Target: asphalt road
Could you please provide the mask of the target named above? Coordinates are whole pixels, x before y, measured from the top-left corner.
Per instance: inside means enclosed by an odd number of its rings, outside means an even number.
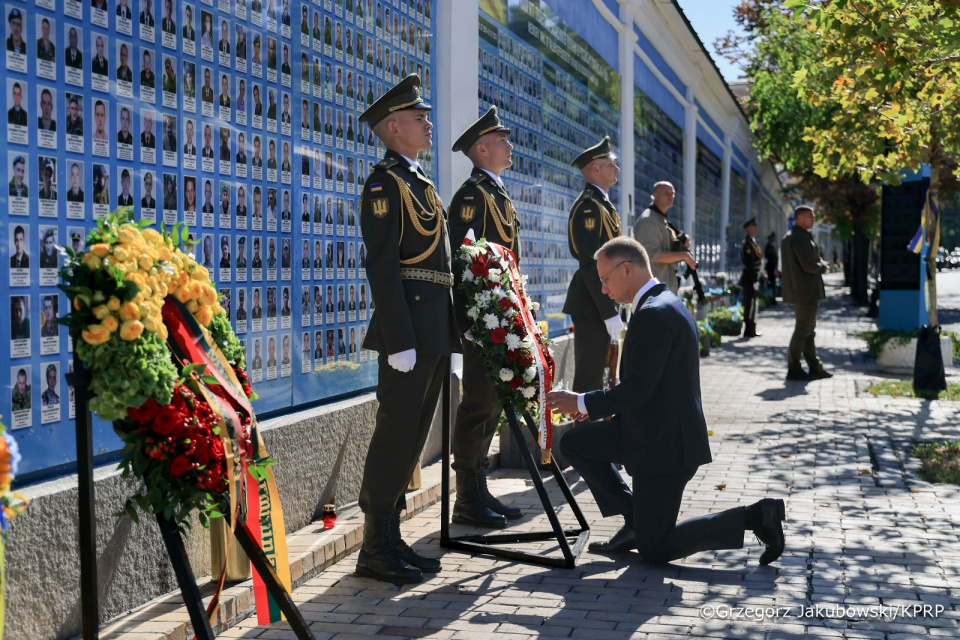
[[[939,316],[939,322],[944,329],[960,332],[960,269],[940,271],[937,276],[937,285]]]

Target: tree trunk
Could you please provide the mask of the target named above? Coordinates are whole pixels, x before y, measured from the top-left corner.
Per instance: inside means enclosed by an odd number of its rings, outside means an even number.
[[[864,232],[862,220],[863,213],[855,214],[857,221],[854,225],[854,234],[851,242],[852,246],[853,262],[850,281],[850,293],[855,303],[859,305],[865,305],[869,303],[868,288],[869,248],[869,242]]]
[[[937,275],[936,262],[936,252],[931,249],[930,254],[926,259],[927,277],[927,302],[929,317],[928,323],[930,327],[936,327],[938,324],[938,305],[936,279]],[[931,164],[931,172],[929,190],[929,197],[933,206],[939,211],[939,200],[938,193],[940,166],[936,158]],[[937,231],[933,229],[930,234],[934,235]]]
[[[848,287],[852,287],[852,274],[853,264],[851,248],[852,244],[852,240],[848,239],[843,242],[842,250],[844,282],[844,286]]]

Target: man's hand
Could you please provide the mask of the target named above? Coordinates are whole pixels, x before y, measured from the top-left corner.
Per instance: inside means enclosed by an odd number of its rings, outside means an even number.
[[[620,333],[623,328],[623,323],[619,315],[619,314],[605,320],[604,321],[605,325],[612,342],[619,342],[620,338]]]
[[[547,394],[547,405],[552,411],[564,414],[571,415],[579,414],[578,401],[579,394],[573,392],[562,390],[553,390]]]
[[[414,348],[394,354],[388,355],[388,364],[393,368],[400,372],[409,372],[415,367],[417,356]]]
[[[760,286],[760,282],[756,282],[753,284],[753,288],[755,291],[759,291]]]

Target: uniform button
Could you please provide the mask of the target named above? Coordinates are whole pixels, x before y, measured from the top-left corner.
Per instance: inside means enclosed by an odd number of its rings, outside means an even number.
[[[419,301],[420,300],[420,296],[418,295],[415,296],[415,301]]]

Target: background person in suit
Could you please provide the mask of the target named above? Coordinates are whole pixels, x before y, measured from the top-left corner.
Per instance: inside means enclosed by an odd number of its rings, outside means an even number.
[[[575,371],[573,385],[574,391],[586,391],[602,387],[608,347],[611,341],[619,341],[622,324],[616,304],[602,293],[593,256],[595,251],[607,241],[621,234],[619,214],[608,198],[608,191],[618,180],[619,170],[607,136],[597,144],[583,151],[571,164],[579,169],[586,181],[585,186],[572,207],[568,225],[568,240],[570,252],[579,264],[569,285],[563,311],[571,316],[574,326]]]
[[[752,530],[766,546],[759,563],[766,564],[780,557],[785,545],[781,522],[785,517],[783,500],[770,499],[677,523],[683,491],[699,467],[712,461],[701,401],[699,367],[699,344],[696,324],[682,302],[651,274],[649,260],[643,247],[632,238],[620,237],[606,243],[596,252],[597,270],[605,294],[618,303],[632,303],[635,310],[626,333],[620,369],[620,383],[613,388],[581,394],[558,390],[548,394],[547,404],[553,410],[572,415],[576,420],[592,420],[567,432],[559,444],[563,453],[588,485],[603,516],[622,515],[626,523],[609,541],[591,543],[589,549],[600,552],[627,552],[636,548],[647,563],[666,563],[701,551],[742,548],[745,531]],[[621,463],[634,479],[631,491],[614,465]]]
[[[782,268],[782,301],[794,304],[795,318],[795,328],[788,345],[788,366],[787,379],[801,381],[833,377],[825,371],[817,354],[814,340],[819,301],[825,297],[822,274],[826,272],[828,264],[820,258],[819,250],[810,230],[816,221],[812,207],[804,205],[796,208],[794,214],[794,226],[784,237],[781,246]],[[809,373],[802,368],[801,355],[807,362]]]
[[[761,336],[756,330],[757,312],[757,297],[760,287],[762,259],[762,253],[756,238],[758,227],[755,217],[742,224],[746,234],[740,248],[740,256],[743,268],[739,284],[742,288],[742,302],[744,310],[744,328],[743,337],[748,338]]]
[[[420,79],[414,73],[389,90],[361,116],[388,149],[383,160],[377,164],[362,194],[361,219],[362,237],[369,249],[366,271],[379,310],[372,316],[364,347],[379,351],[378,410],[375,429],[367,454],[358,503],[365,515],[364,537],[357,564],[358,575],[396,583],[421,582],[423,572],[438,572],[440,561],[417,554],[400,537],[399,517],[406,504],[404,494],[428,435],[451,352],[459,352],[460,344],[453,311],[450,243],[442,201],[416,160],[420,152],[430,148],[433,128],[426,114],[431,107],[420,98]],[[413,220],[417,223],[402,226],[407,231],[400,236],[401,224]],[[405,204],[412,201],[415,211]]]
[[[457,492],[452,518],[454,522],[479,526],[504,528],[508,520],[520,518],[522,514],[520,508],[505,505],[489,492],[486,479],[487,453],[495,433],[502,408],[496,404],[497,397],[496,386],[488,376],[482,353],[468,335],[463,341],[463,382],[464,394],[457,412],[452,445]],[[509,248],[520,261],[519,219],[499,174],[513,165],[512,146],[509,140],[511,130],[502,124],[494,105],[464,132],[453,146],[453,152],[462,151],[475,164],[471,174],[454,195],[449,208],[452,244],[459,246],[471,230],[475,239],[483,238]],[[455,294],[457,325],[462,334],[466,334],[472,323],[467,314],[468,302]]]
[[[776,279],[778,271],[779,257],[779,252],[776,243],[776,233],[772,232],[768,236],[768,241],[764,249],[764,255],[765,263],[764,268],[767,278],[767,286],[769,287],[772,300],[768,303],[771,305],[777,305],[776,296],[777,294]]]

